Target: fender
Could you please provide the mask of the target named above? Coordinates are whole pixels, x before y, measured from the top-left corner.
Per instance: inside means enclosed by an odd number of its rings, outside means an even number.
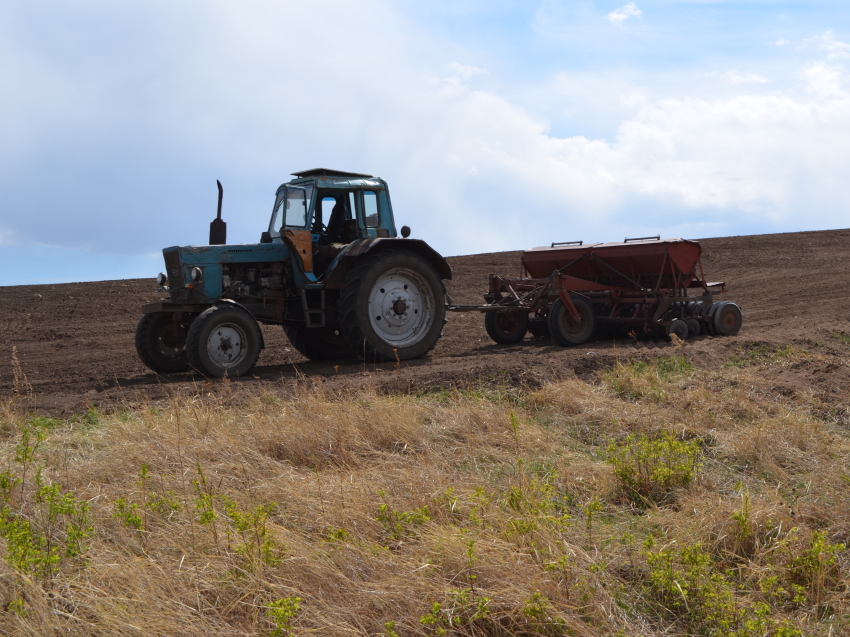
[[[220,299],[213,305],[226,304],[235,306],[245,311],[256,321],[259,327],[260,323],[249,309],[243,305],[233,300],[229,299]],[[262,329],[260,329],[260,349],[265,349],[264,337],[263,334]]]
[[[453,273],[446,259],[424,241],[419,239],[399,238],[370,238],[355,242],[346,247],[337,257],[331,265],[325,279],[325,288],[338,288],[342,285],[345,275],[355,261],[365,254],[396,247],[408,250],[422,256],[435,268],[441,279],[453,279]]]

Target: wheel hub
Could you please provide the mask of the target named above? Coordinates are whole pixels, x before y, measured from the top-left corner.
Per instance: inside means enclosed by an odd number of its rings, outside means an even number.
[[[176,357],[182,354],[185,348],[185,337],[181,334],[176,332],[172,323],[168,322],[160,327],[156,333],[156,346],[159,352],[169,357]]]
[[[401,316],[405,314],[407,310],[407,304],[404,299],[399,298],[393,305],[393,310],[396,315]]]
[[[212,331],[208,339],[207,347],[210,358],[216,365],[226,368],[232,367],[239,363],[246,353],[245,340],[245,335],[239,326],[234,324],[223,324]]]

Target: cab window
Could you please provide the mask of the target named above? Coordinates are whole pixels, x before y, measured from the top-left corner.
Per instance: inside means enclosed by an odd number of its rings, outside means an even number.
[[[376,228],[379,224],[378,204],[377,199],[378,199],[376,191],[363,191],[364,215],[365,226],[368,228]]]
[[[285,217],[285,226],[303,228],[306,226],[309,201],[309,189],[295,188],[287,188],[286,198],[280,203],[285,204],[285,215],[280,215]]]

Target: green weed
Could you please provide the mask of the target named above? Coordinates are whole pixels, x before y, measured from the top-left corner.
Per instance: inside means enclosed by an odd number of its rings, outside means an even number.
[[[488,634],[487,628],[490,623],[490,598],[476,595],[472,589],[454,589],[447,592],[447,601],[442,604],[438,602],[433,602],[429,612],[420,617],[420,622],[432,635],[441,636],[447,635],[449,631],[466,626],[472,629],[481,629],[482,634]]]
[[[49,430],[59,428],[65,424],[63,420],[44,415],[35,415],[29,419],[28,426],[37,429],[45,429]]]
[[[833,334],[834,338],[839,340],[840,344],[845,345],[850,345],[850,335],[838,333]]]
[[[40,484],[31,503],[33,511],[32,517],[23,515],[21,509],[14,510],[8,505],[0,509],[0,535],[6,542],[6,560],[9,565],[19,571],[44,578],[53,577],[64,560],[81,556],[87,549],[87,541],[93,530],[90,517],[88,503],[79,500],[72,493],[63,493],[59,484]]]
[[[256,567],[262,564],[275,565],[281,562],[283,553],[281,548],[275,541],[268,528],[268,518],[274,511],[276,507],[275,503],[259,506],[252,510],[243,511],[234,500],[226,496],[221,496],[227,514],[243,541],[235,547],[236,552],[245,556],[249,563]]]
[[[741,368],[754,365],[767,365],[776,364],[781,362],[796,354],[801,353],[800,350],[789,345],[775,347],[766,345],[760,345],[748,350],[741,349],[735,354],[725,363],[724,367],[732,367]]]
[[[297,616],[300,609],[301,598],[297,597],[286,597],[270,603],[267,607],[266,617],[274,624],[274,629],[270,632],[271,637],[289,637],[294,634],[293,631],[292,623]]]
[[[652,503],[664,503],[675,490],[686,487],[692,482],[701,466],[701,451],[696,441],[681,441],[667,431],[658,438],[650,438],[644,434],[630,435],[621,443],[612,443],[607,450],[608,455],[607,459],[627,496],[638,505],[646,506]]]
[[[386,494],[383,490],[377,494],[385,501],[379,505],[378,512],[375,518],[383,526],[385,542],[398,542],[405,538],[416,534],[416,528],[432,519],[429,509],[426,505],[409,512],[393,510],[386,501]]]
[[[208,483],[200,463],[196,466],[198,477],[192,480],[192,484],[196,494],[195,501],[195,506],[199,515],[198,520],[201,525],[208,525],[211,527],[216,545],[218,545],[218,532],[216,522],[218,515],[215,505],[215,499],[216,497]]]
[[[40,468],[35,473],[35,490],[26,491],[26,474],[35,462],[38,449],[47,436],[39,430],[33,438],[29,427],[25,427],[15,448],[14,460],[21,468],[20,475],[11,471],[0,473],[0,535],[6,542],[5,559],[9,565],[19,571],[43,578],[53,577],[63,562],[83,555],[88,548],[87,541],[93,530],[88,503],[80,500],[72,493],[64,492],[58,483],[45,483]],[[19,498],[14,498],[14,489],[20,484]]]
[[[692,372],[694,367],[682,356],[672,356],[668,357],[657,357],[649,361],[638,360],[625,364],[618,364],[611,370],[603,374],[603,378],[612,388],[619,397],[634,400],[647,398],[655,402],[662,402],[668,397],[663,385]]]
[[[825,531],[815,531],[812,536],[810,544],[791,560],[790,568],[792,576],[797,583],[806,587],[809,591],[812,603],[819,605],[824,599],[825,593],[836,588],[841,580],[841,573],[837,563],[838,559],[837,554],[845,550],[845,545],[841,543],[829,544]]]
[[[144,526],[142,516],[138,513],[138,503],[129,502],[124,498],[119,497],[115,500],[113,517],[121,521],[126,526],[137,531],[142,531]]]
[[[348,530],[331,526],[327,526],[324,531],[324,536],[328,542],[348,542],[351,538],[351,534]]]
[[[81,425],[85,428],[97,427],[101,423],[102,416],[98,409],[92,406],[87,409],[85,413],[80,414],[76,414],[70,418],[69,422]]]
[[[548,598],[538,591],[535,591],[525,603],[522,609],[522,613],[532,622],[534,635],[548,635],[557,636],[570,634],[563,619],[555,616]]]

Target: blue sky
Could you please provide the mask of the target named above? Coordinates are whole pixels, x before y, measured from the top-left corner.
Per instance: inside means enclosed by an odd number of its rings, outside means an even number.
[[[320,165],[381,175],[390,185],[397,220],[447,255],[524,248],[559,240],[613,240],[646,234],[697,237],[850,227],[850,96],[846,77],[850,52],[850,9],[842,2],[636,2],[381,1],[304,3],[270,2],[88,0],[32,3],[10,1],[0,9],[0,285],[156,276],[161,267],[162,247],[205,242],[216,203],[216,178],[225,184],[224,214],[231,242],[255,242],[268,222],[275,189],[292,172]]]

